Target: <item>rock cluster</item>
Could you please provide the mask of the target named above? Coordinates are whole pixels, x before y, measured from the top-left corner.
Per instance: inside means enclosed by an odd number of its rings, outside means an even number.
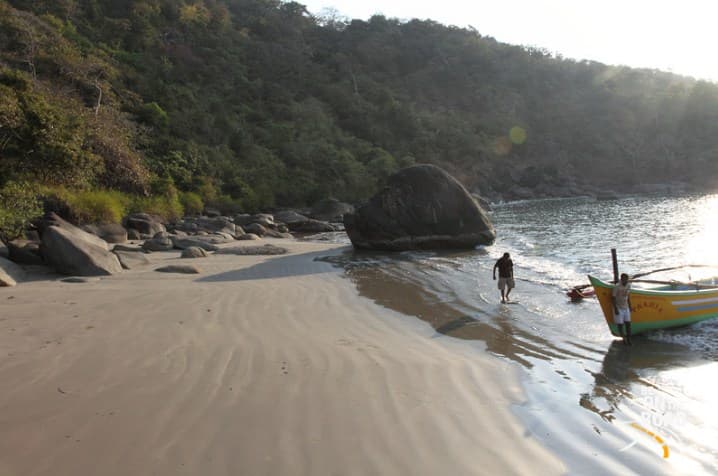
[[[232,217],[222,216],[217,212],[210,211],[206,216],[187,217],[175,223],[165,224],[156,216],[144,213],[133,214],[126,217],[121,224],[100,224],[77,227],[54,213],[49,213],[37,224],[38,232],[34,240],[15,240],[2,250],[7,258],[0,258],[0,286],[13,286],[24,278],[24,270],[17,264],[30,265],[49,265],[57,272],[75,277],[101,276],[119,273],[124,269],[131,269],[149,264],[146,253],[176,250],[182,250],[182,258],[201,258],[219,250],[221,245],[240,240],[260,240],[264,237],[292,238],[290,225],[270,214],[243,214]],[[289,220],[292,226],[308,231],[335,231],[335,226],[305,216],[293,211],[286,211],[279,214]],[[268,245],[264,246],[231,247],[224,253],[239,254],[280,254],[288,252],[284,248]],[[141,240],[141,244],[131,244],[126,242],[133,239]],[[189,268],[185,266],[181,272],[186,272]]]

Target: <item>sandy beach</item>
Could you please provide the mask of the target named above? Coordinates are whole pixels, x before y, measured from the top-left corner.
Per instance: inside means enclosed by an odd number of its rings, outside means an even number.
[[[175,475],[528,474],[561,474],[565,467],[522,426],[511,407],[524,399],[516,368],[482,351],[477,345],[437,334],[428,324],[383,307],[360,295],[351,281],[341,277],[339,269],[314,258],[342,251],[340,245],[270,240],[291,250],[284,256],[215,255],[199,260],[179,260],[179,252],[152,253],[150,266],[87,283],[63,283],[54,275],[40,275],[14,288],[0,288],[0,476],[60,475]],[[196,264],[203,272],[198,275],[166,274],[153,271],[162,264]]]

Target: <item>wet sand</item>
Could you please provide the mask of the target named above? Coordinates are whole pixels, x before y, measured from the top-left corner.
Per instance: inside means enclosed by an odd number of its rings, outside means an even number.
[[[518,371],[528,398],[512,409],[533,436],[563,460],[568,474],[626,474],[685,475],[714,474],[718,468],[718,453],[715,445],[716,417],[710,406],[709,384],[715,364],[705,352],[698,352],[660,336],[637,336],[631,348],[613,340],[608,332],[597,304],[589,300],[579,304],[571,304],[564,295],[542,285],[522,280],[515,291],[516,305],[500,305],[495,281],[491,281],[491,267],[495,261],[480,250],[467,252],[409,253],[397,255],[348,251],[326,259],[342,269],[361,294],[380,305],[429,324],[435,329],[437,339],[467,342],[506,362],[511,362]],[[686,338],[695,333],[706,333],[711,323],[671,332],[672,338]]]
[[[153,265],[89,283],[60,283],[56,276],[41,275],[12,289],[0,287],[0,476],[127,474],[186,475],[373,474],[537,474],[562,474],[567,467],[539,443],[531,429],[524,426],[512,408],[525,401],[516,366],[487,354],[477,343],[444,337],[426,323],[365,296],[367,292],[341,276],[342,270],[318,258],[342,252],[339,245],[272,240],[291,249],[291,255],[263,257],[219,255],[197,260],[178,260],[178,252],[150,254]],[[200,266],[201,275],[164,274],[153,271],[158,266],[178,262]],[[390,287],[374,290],[389,299],[412,300],[414,296]]]

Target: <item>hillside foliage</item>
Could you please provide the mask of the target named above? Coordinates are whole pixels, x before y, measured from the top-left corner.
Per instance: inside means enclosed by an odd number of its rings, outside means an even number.
[[[540,49],[502,44],[475,31],[419,20],[401,21],[376,15],[367,21],[311,16],[300,3],[271,0],[0,0],[0,185],[13,181],[78,190],[110,189],[141,196],[165,195],[168,183],[177,188],[173,201],[196,208],[201,204],[225,204],[247,210],[279,206],[301,206],[329,196],[349,201],[365,200],[394,170],[413,163],[434,163],[449,170],[472,189],[499,194],[517,185],[534,188],[570,182],[628,188],[647,183],[680,181],[699,186],[711,186],[718,175],[718,86],[663,72],[564,59]]]

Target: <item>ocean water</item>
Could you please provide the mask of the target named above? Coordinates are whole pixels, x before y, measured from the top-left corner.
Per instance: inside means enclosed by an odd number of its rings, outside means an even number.
[[[677,197],[633,197],[602,201],[584,198],[516,202],[494,206],[489,215],[497,231],[496,244],[471,251],[387,253],[348,251],[326,259],[343,268],[346,277],[355,283],[360,293],[381,305],[425,321],[435,327],[437,339],[466,339],[497,357],[514,363],[523,377],[527,400],[514,408],[533,436],[565,459],[571,474],[718,474],[718,410],[713,405],[712,383],[718,376],[718,319],[683,328],[659,331],[635,337],[630,348],[611,337],[595,298],[572,304],[564,293],[572,286],[587,283],[587,273],[609,280],[612,276],[610,248],[617,248],[619,271],[634,274],[677,265],[710,265],[676,270],[651,276],[657,279],[699,279],[718,274],[718,195],[692,195]],[[515,303],[503,306],[491,275],[494,262],[506,251],[513,257],[517,288],[510,294]],[[317,238],[349,243],[344,234],[331,234]]]

